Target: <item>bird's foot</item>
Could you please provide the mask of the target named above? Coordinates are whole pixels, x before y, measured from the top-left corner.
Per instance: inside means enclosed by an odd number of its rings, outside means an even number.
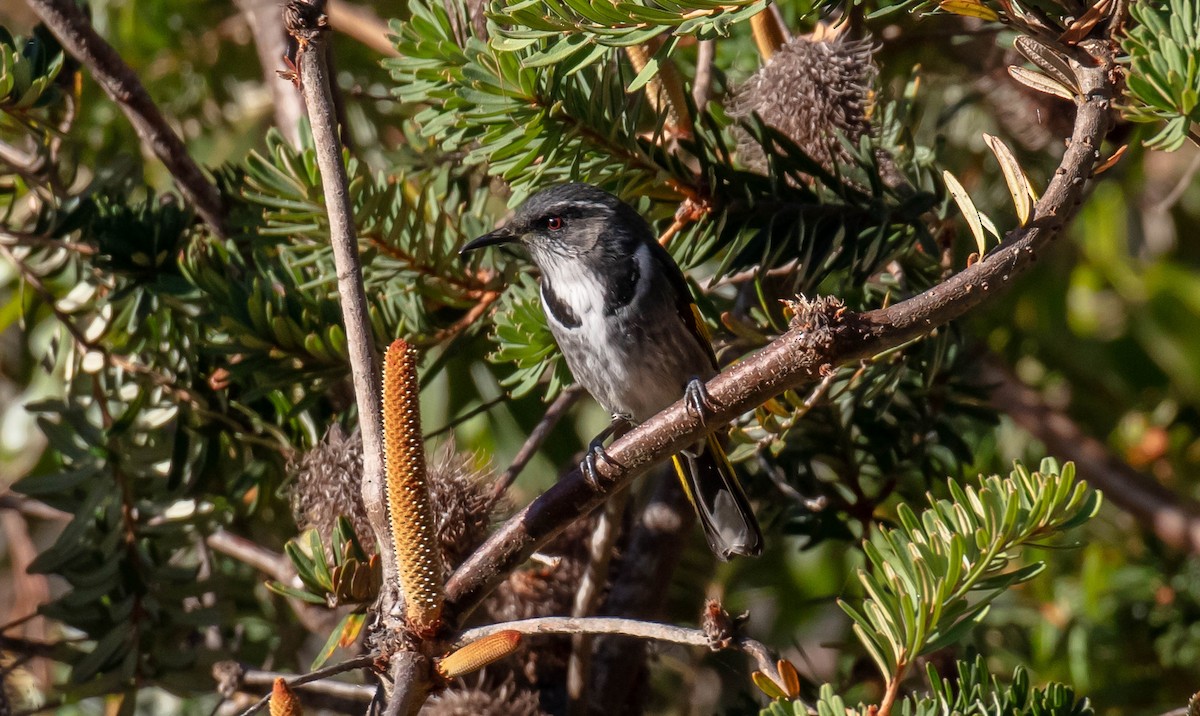
[[[598,461],[602,460],[611,464],[612,460],[605,451],[603,443],[603,437],[599,437],[590,443],[587,451],[580,464],[581,471],[588,484],[595,490],[600,490],[600,476],[598,470]]]
[[[630,424],[628,418],[620,415],[613,415],[611,424],[592,440],[585,455],[580,464],[581,471],[585,479],[592,488],[598,490],[600,489],[600,477],[597,467],[600,460],[612,464],[616,464],[604,449],[604,441],[611,436],[619,437],[629,430]]]
[[[706,422],[707,416],[716,409],[704,382],[698,378],[692,378],[685,388],[684,399],[687,411],[698,418],[702,425]]]

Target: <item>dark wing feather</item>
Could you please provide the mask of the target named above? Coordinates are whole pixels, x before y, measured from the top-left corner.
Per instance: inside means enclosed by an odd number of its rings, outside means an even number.
[[[651,256],[659,271],[666,279],[671,288],[677,315],[697,344],[701,345],[708,356],[714,371],[719,369],[716,356],[711,343],[711,338],[692,296],[690,288],[681,270],[667,251],[651,237]]]

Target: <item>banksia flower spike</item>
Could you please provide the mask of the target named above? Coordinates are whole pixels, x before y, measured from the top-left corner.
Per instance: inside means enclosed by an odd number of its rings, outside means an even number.
[[[303,712],[299,701],[292,690],[283,678],[276,678],[273,684],[272,692],[269,702],[269,710],[270,716],[302,716]]]
[[[441,659],[437,664],[437,671],[444,679],[449,680],[474,672],[514,652],[520,644],[521,634],[514,630],[504,630],[469,643]]]
[[[315,529],[326,544],[331,544],[339,516],[345,516],[352,524],[356,535],[368,551],[374,550],[374,535],[362,501],[360,480],[363,467],[361,435],[356,431],[347,436],[336,423],[328,431],[322,441],[289,465],[289,471],[295,477],[289,490],[294,517],[300,530]]]
[[[398,562],[397,567],[405,602],[408,625],[421,635],[432,634],[439,627],[443,601],[442,563],[433,510],[431,505],[419,407],[419,388],[417,374],[417,349],[401,339],[397,339],[388,348],[385,359],[383,381],[383,412],[384,450],[389,518],[393,545]]]

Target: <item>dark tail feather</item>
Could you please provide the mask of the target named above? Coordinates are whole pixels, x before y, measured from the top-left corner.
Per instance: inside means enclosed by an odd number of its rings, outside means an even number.
[[[673,460],[686,494],[696,511],[710,547],[717,557],[724,561],[735,555],[757,556],[761,553],[763,538],[754,514],[720,443],[714,435],[710,435],[699,451],[688,451],[676,455]]]

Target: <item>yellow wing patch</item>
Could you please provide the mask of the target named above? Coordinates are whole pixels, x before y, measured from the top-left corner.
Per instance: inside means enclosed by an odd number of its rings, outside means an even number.
[[[696,338],[701,342],[711,361],[714,369],[718,368],[715,352],[712,346],[712,340],[710,332],[702,314],[699,308],[695,302],[689,302],[688,306],[690,309],[690,318],[689,327]],[[681,318],[687,322],[688,316],[681,314]]]

